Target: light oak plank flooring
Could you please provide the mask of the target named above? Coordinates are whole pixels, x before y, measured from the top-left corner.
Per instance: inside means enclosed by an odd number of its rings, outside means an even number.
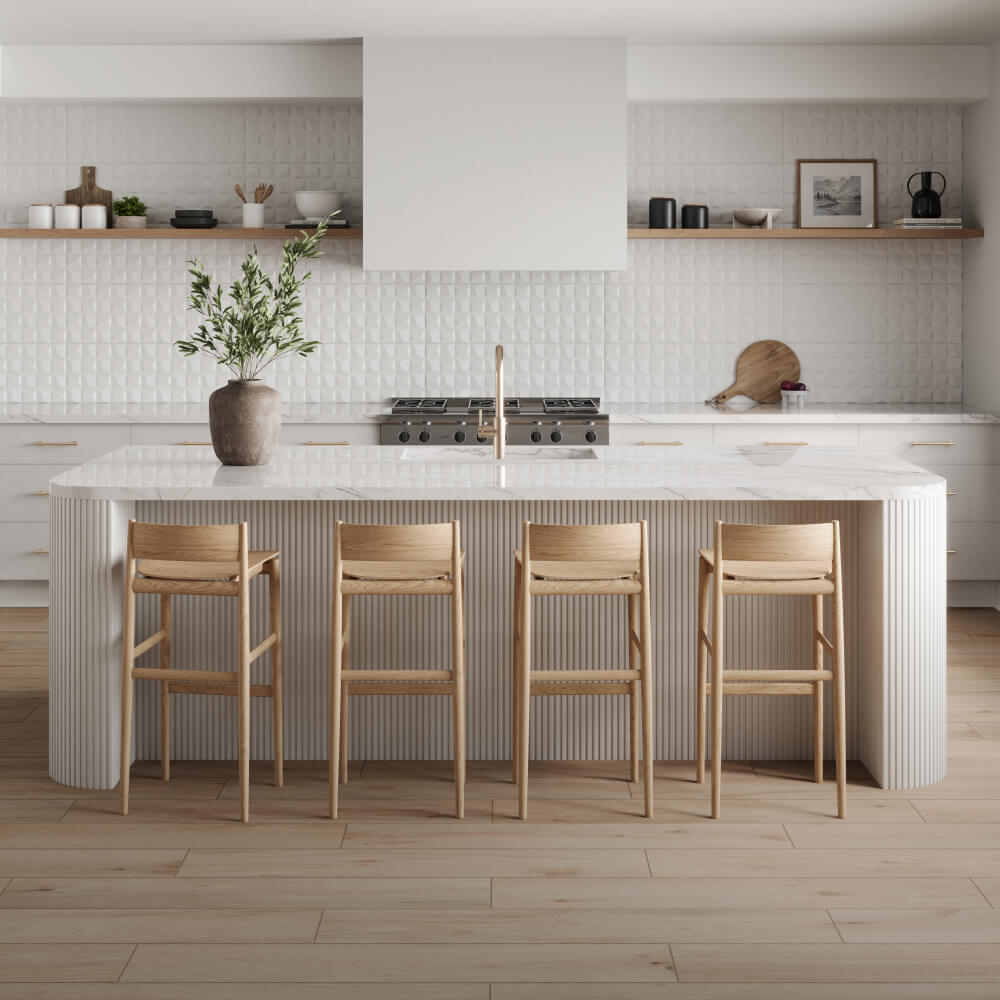
[[[117,815],[117,792],[68,789],[47,778],[47,616],[42,609],[0,609],[0,996],[28,1000],[294,1000],[613,1000],[998,1000],[1000,988],[1000,613],[954,610],[949,619],[949,775],[938,786],[901,792],[882,792],[857,761],[849,767],[849,819],[835,820],[832,767],[817,785],[809,761],[726,762],[724,820],[707,820],[709,790],[694,782],[691,762],[656,763],[657,817],[652,823],[641,816],[642,787],[630,785],[625,762],[532,762],[531,823],[513,820],[516,793],[505,762],[469,762],[466,821],[454,821],[451,762],[352,762],[337,824],[325,819],[326,763],[288,761],[285,789],[274,789],[267,761],[252,766],[253,823],[239,825],[235,762],[174,762],[172,782],[160,783],[156,761],[135,764],[130,816]]]

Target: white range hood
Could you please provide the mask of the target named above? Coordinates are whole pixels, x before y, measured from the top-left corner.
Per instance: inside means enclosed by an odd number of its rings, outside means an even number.
[[[620,39],[420,39],[365,39],[363,58],[364,143],[364,268],[371,270],[617,270],[626,267],[626,43]]]

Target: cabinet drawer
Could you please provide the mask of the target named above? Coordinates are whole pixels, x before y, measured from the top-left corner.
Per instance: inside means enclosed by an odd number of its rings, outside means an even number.
[[[208,424],[134,424],[131,429],[131,443],[139,445],[150,444],[204,446],[212,444]]]
[[[713,426],[709,424],[610,424],[610,442],[612,446],[648,446],[652,448],[687,447],[710,447],[713,442]]]
[[[983,465],[1000,464],[1000,426],[948,424],[944,425],[914,424],[910,425],[860,425],[860,445],[863,450],[885,452],[901,457],[922,467],[938,466],[945,464]]]
[[[89,425],[9,424],[0,428],[0,464],[47,464],[60,463],[66,468],[79,464],[129,443],[129,427],[125,425]]]
[[[48,525],[47,520],[43,522],[8,522],[0,523],[0,580],[47,580],[49,575],[48,542]]]
[[[858,444],[858,426],[853,424],[840,424],[834,425],[818,424],[772,424],[714,424],[714,444],[719,447],[764,446],[784,447],[792,445],[822,447],[843,447],[856,448]]]
[[[333,447],[344,444],[355,446],[378,445],[378,428],[376,424],[338,424],[285,424],[281,429],[281,445],[324,447]]]
[[[53,465],[7,465],[0,468],[0,522],[48,522],[48,485],[51,478],[66,470],[69,466]]]
[[[948,465],[936,466],[928,464],[926,468],[947,480],[949,522],[966,522],[979,523],[995,521],[1000,517],[997,499],[1000,495],[1000,465]]]
[[[1000,523],[981,523],[953,522],[948,525],[948,547],[951,552],[948,556],[948,580],[1000,580]]]

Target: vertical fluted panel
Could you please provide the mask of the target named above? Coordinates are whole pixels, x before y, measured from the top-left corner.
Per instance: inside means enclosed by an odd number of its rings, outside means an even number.
[[[177,524],[249,520],[252,546],[282,550],[286,699],[285,753],[290,760],[326,758],[332,544],[334,519],[392,523],[460,519],[467,556],[467,646],[470,758],[503,759],[511,754],[512,549],[518,546],[522,520],[591,523],[648,519],[651,545],[656,753],[660,759],[691,759],[695,753],[696,549],[710,544],[714,520],[780,523],[841,519],[844,543],[849,754],[861,756],[883,784],[896,788],[935,780],[943,773],[944,531],[943,499],[882,503],[626,501],[320,502],[140,502],[135,517]],[[116,782],[121,566],[129,504],[52,500],[52,775],[69,784],[107,788]],[[449,601],[426,597],[354,598],[351,658],[354,666],[440,666],[450,662]],[[624,598],[540,597],[534,599],[533,658],[539,668],[626,665]],[[453,752],[450,701],[445,697],[365,697],[350,698],[350,755],[365,759],[450,758]],[[532,755],[537,758],[624,758],[627,754],[627,704],[625,698],[576,696],[532,699]],[[732,597],[726,599],[726,666],[810,666],[808,598]],[[726,700],[724,750],[729,759],[803,758],[812,755],[811,698],[733,697]],[[232,669],[235,661],[236,612],[234,599],[179,597],[175,601],[173,645],[175,666]],[[171,724],[175,757],[232,759],[237,747],[236,706],[232,698],[177,695]],[[144,759],[158,755],[158,709],[155,682],[138,681],[135,753]],[[270,702],[255,699],[252,718],[254,756],[271,757]],[[253,635],[256,643],[267,631],[266,582],[253,583]],[[156,599],[138,597],[138,637],[156,630]],[[255,682],[269,680],[269,656],[253,665]],[[832,755],[832,699],[827,697],[827,755]]]

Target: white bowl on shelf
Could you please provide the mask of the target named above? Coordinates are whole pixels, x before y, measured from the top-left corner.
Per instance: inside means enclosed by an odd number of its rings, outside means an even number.
[[[323,219],[340,209],[342,205],[342,195],[336,192],[324,191],[295,191],[295,206],[305,220]]]

